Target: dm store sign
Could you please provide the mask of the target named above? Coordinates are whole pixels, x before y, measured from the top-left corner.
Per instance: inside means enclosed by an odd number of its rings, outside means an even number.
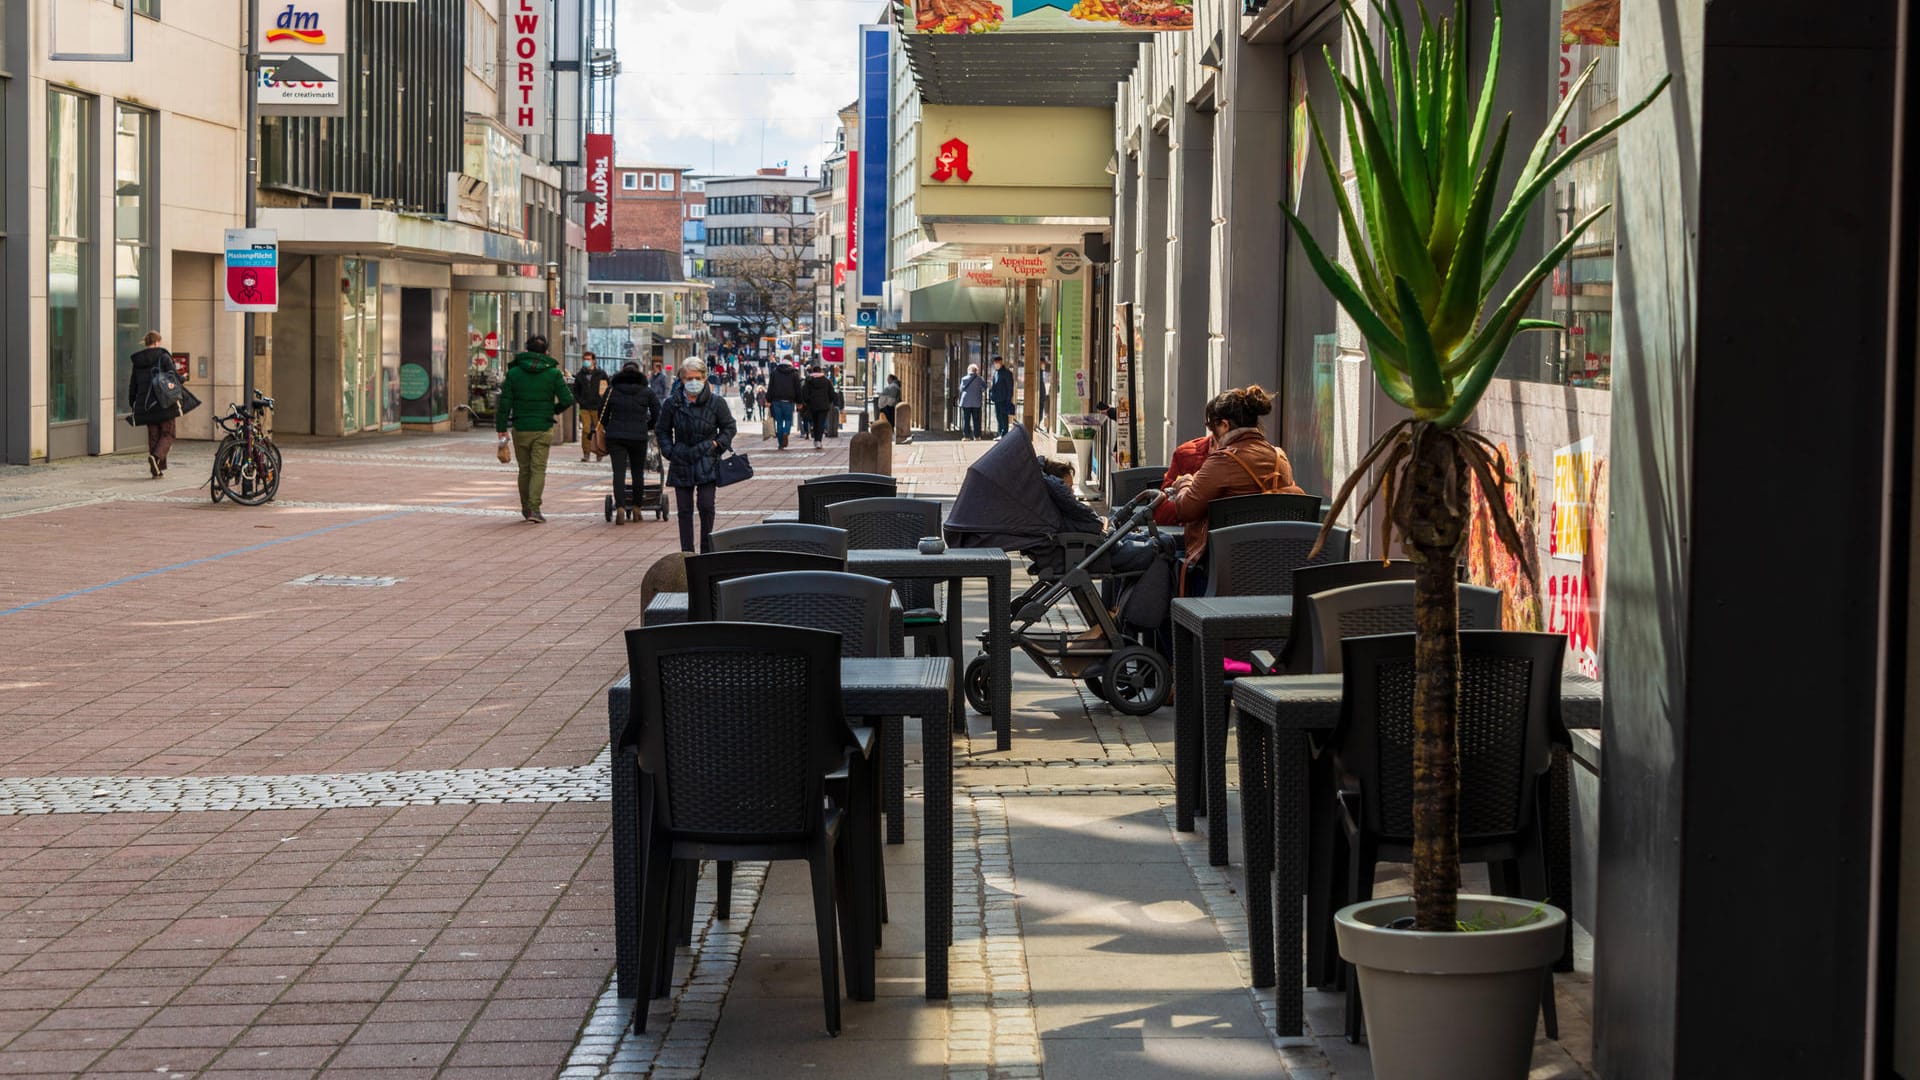
[[[345,53],[347,31],[346,0],[294,0],[279,6],[263,4],[258,24],[257,51],[274,54]]]

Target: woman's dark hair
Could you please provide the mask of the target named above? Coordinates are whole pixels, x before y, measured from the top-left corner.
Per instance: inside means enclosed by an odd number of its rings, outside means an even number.
[[[525,339],[524,346],[524,351],[533,353],[544,354],[548,351],[549,345],[548,339],[542,335],[534,334]]]
[[[633,360],[628,360],[622,364],[621,371],[624,373],[639,373],[640,369],[639,364]]]
[[[1209,402],[1206,411],[1206,421],[1208,425],[1224,421],[1236,428],[1257,426],[1261,417],[1271,414],[1273,407],[1272,398],[1259,385],[1252,385],[1242,389],[1230,390],[1217,396]]]
[[[1075,465],[1069,462],[1047,458],[1040,458],[1040,467],[1044,474],[1059,480],[1063,483],[1070,483],[1075,473]]]

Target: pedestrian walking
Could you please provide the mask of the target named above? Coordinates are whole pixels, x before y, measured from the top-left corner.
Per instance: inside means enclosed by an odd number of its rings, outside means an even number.
[[[552,428],[556,416],[575,402],[561,367],[547,352],[549,344],[545,337],[537,334],[526,338],[523,349],[510,364],[501,389],[495,421],[502,449],[511,441],[518,468],[518,486],[523,518],[530,522],[545,523],[541,508],[548,458],[553,439]]]
[[[169,452],[177,433],[176,420],[200,404],[180,380],[171,354],[161,346],[162,334],[150,330],[143,338],[143,348],[131,355],[131,370],[128,398],[131,409],[130,423],[146,426],[149,446],[148,462],[151,478],[161,478],[167,469]]]
[[[801,404],[805,407],[809,428],[816,450],[823,449],[822,442],[828,429],[830,417],[839,404],[839,393],[831,381],[824,373],[820,364],[816,362],[810,365],[807,377],[801,391]]]
[[[651,361],[651,373],[649,377],[649,385],[657,400],[664,406],[670,395],[673,385],[673,379],[665,370],[664,362],[658,358]]]
[[[988,387],[986,380],[981,376],[978,364],[970,364],[959,386],[959,402],[962,419],[962,441],[971,441],[982,437],[982,411]]]
[[[790,358],[784,356],[769,370],[765,390],[769,410],[775,422],[775,432],[778,448],[784,451],[787,447],[802,383],[800,373],[794,369]]]
[[[889,373],[883,387],[875,397],[875,403],[878,410],[890,426],[895,425],[895,410],[902,397],[902,385],[897,375]]]
[[[670,395],[660,415],[658,439],[662,453],[668,462],[667,485],[674,489],[682,552],[695,552],[693,514],[697,506],[699,517],[699,552],[711,552],[719,458],[731,450],[737,427],[726,402],[707,382],[707,369],[702,361],[690,358],[680,366],[680,383]]]
[[[1015,386],[1013,372],[1002,357],[996,355],[994,359],[995,367],[990,395],[994,408],[998,430],[997,437],[1006,435],[1009,429],[1010,419],[1014,409]]]
[[[638,520],[635,496],[643,486],[650,431],[658,426],[660,406],[637,362],[628,361],[611,380],[599,415],[612,461],[616,525]],[[632,482],[628,484],[630,465]]]
[[[595,436],[600,429],[600,417],[610,379],[598,366],[595,352],[588,351],[583,354],[582,364],[573,381],[572,393],[581,410],[581,461],[588,461],[591,454],[595,460],[605,460],[607,453],[604,449],[596,449]]]

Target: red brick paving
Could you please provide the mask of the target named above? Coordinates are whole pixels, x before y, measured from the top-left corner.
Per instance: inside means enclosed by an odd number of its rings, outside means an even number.
[[[620,632],[638,622],[639,584],[649,564],[678,545],[673,521],[609,527],[600,516],[607,480],[556,447],[543,527],[518,521],[512,469],[494,463],[490,436],[293,443],[280,502],[260,509],[211,504],[191,486],[192,443],[167,481],[148,482],[138,460],[0,472],[0,488],[57,484],[116,500],[0,520],[0,611],[195,559],[207,560],[0,617],[0,774],[16,777],[250,775],[586,764],[606,742],[602,689],[625,668]],[[0,817],[0,1076],[366,1077],[549,1077],[558,1071],[613,964],[606,805],[567,803]],[[802,472],[780,471],[720,493],[722,510],[788,509]],[[774,453],[749,434],[740,441],[762,467],[844,470],[845,451]],[[314,572],[403,577],[392,589],[310,588],[285,583]],[[945,458],[920,472],[950,491],[955,472]],[[734,513],[720,527],[758,519]]]

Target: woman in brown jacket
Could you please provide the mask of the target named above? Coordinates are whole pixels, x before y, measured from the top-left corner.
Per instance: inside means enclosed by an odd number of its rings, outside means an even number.
[[[1199,567],[1206,550],[1209,504],[1218,499],[1261,493],[1304,493],[1293,481],[1290,464],[1284,452],[1271,443],[1259,425],[1261,418],[1272,413],[1272,398],[1256,385],[1220,394],[1206,406],[1206,427],[1212,448],[1197,473],[1175,479],[1165,505],[1171,506],[1174,519],[1185,526],[1182,595],[1197,595],[1205,588],[1204,572]]]

